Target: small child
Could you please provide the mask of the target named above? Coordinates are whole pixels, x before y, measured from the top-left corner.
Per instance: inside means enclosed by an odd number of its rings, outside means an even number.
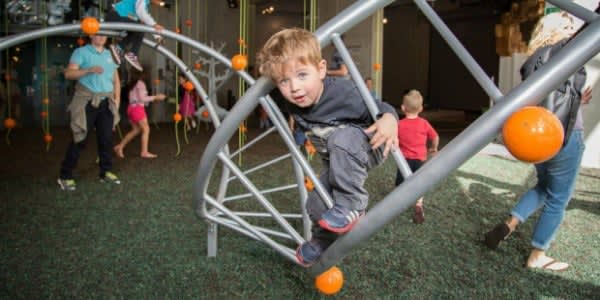
[[[353,82],[342,78],[326,77],[326,62],[322,59],[320,46],[315,36],[307,30],[293,28],[282,30],[271,37],[266,43],[258,56],[261,74],[271,78],[287,101],[286,107],[298,126],[305,131],[322,158],[323,168],[320,178],[322,184],[332,197],[335,206],[328,209],[315,191],[311,192],[307,200],[306,209],[313,223],[313,238],[298,247],[296,254],[299,263],[304,266],[311,266],[327,248],[333,243],[340,233],[348,232],[364,213],[368,203],[368,193],[364,186],[368,170],[382,163],[391,149],[397,145],[397,116],[394,108],[377,100],[377,105],[381,113],[373,120],[361,95]]]
[[[193,91],[189,91],[184,88],[184,86],[187,82],[187,79],[184,74],[179,74],[179,88],[181,100],[179,107],[179,111],[184,121],[184,130],[188,131],[196,127],[195,117],[196,109],[195,93]]]
[[[267,129],[271,126],[269,118],[267,113],[265,109],[261,106],[259,106],[259,128],[262,129]]]
[[[409,90],[403,97],[403,102],[401,107],[405,117],[398,122],[398,133],[399,147],[407,162],[412,171],[414,172],[421,167],[426,159],[428,153],[433,155],[438,151],[439,137],[437,133],[426,119],[418,116],[423,109],[423,98],[419,91],[415,90]],[[413,223],[420,224],[424,222],[423,198],[420,198],[416,204],[413,219]],[[396,185],[400,185],[404,179],[400,171],[397,170]],[[428,140],[431,147],[427,148]]]
[[[374,100],[375,99],[379,99],[376,92],[375,88],[373,86],[373,81],[371,77],[366,77],[365,79],[365,83],[370,93]]]
[[[147,25],[152,26],[158,31],[162,31],[165,27],[158,25],[149,12],[149,7],[151,3],[160,6],[162,1],[158,0],[121,0],[114,4],[107,14],[106,19],[107,22],[118,22],[137,23],[141,22]],[[136,69],[142,72],[143,68],[138,59],[138,55],[142,42],[144,36],[144,32],[137,32],[127,31],[127,36],[120,41],[117,45],[111,44],[109,48],[116,64],[121,65],[121,56]],[[154,38],[159,44],[162,40],[162,36],[154,34]],[[132,46],[127,53],[123,54],[127,46]]]
[[[129,84],[129,104],[127,110],[127,114],[132,126],[132,128],[125,136],[120,143],[113,148],[117,156],[121,158],[124,158],[123,150],[128,143],[139,134],[141,133],[141,149],[140,156],[143,158],[155,158],[158,156],[148,151],[148,147],[150,130],[146,116],[145,107],[148,103],[157,100],[161,101],[166,98],[166,94],[158,94],[154,96],[149,96],[144,80],[144,73],[139,71],[132,71],[131,76],[131,80]]]

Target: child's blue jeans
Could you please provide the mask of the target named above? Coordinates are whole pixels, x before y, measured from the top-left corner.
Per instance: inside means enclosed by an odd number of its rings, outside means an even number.
[[[523,222],[531,215],[541,207],[542,211],[534,230],[531,245],[536,248],[544,251],[548,249],[563,219],[565,210],[570,199],[575,186],[575,180],[579,170],[582,156],[585,146],[583,138],[583,132],[580,130],[574,130],[567,142],[556,156],[545,162],[535,165],[537,173],[538,183],[522,196],[516,206],[512,210],[511,214],[521,222]]]

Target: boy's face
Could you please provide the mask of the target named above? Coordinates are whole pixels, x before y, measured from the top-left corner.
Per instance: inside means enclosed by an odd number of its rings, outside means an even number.
[[[309,107],[318,102],[323,90],[323,80],[326,74],[326,63],[324,59],[316,66],[312,64],[304,64],[297,60],[291,60],[283,64],[281,75],[274,80],[285,99],[294,105],[301,107]]]

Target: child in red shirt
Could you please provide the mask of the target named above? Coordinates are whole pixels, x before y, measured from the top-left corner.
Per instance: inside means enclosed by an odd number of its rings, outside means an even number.
[[[403,102],[401,107],[405,117],[398,122],[398,133],[399,147],[413,173],[425,162],[428,153],[434,154],[438,151],[439,137],[437,133],[433,128],[428,121],[418,116],[423,109],[423,98],[419,91],[415,90],[411,90],[403,96]],[[413,218],[413,222],[419,224],[424,222],[423,198],[420,198],[415,205],[415,212]],[[397,170],[396,185],[400,185],[404,179],[400,171]],[[430,148],[426,147],[429,140]]]

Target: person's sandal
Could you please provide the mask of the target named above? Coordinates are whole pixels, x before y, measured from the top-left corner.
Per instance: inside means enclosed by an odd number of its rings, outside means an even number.
[[[484,237],[484,244],[489,248],[493,250],[497,248],[500,242],[508,238],[511,232],[510,229],[506,223],[500,223],[494,227],[491,231],[487,232]]]

